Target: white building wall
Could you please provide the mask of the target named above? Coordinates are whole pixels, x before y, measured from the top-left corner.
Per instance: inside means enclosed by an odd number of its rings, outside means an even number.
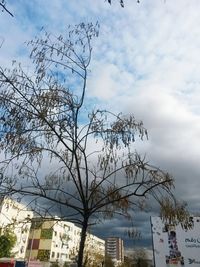
[[[105,254],[105,240],[101,239],[94,235],[88,233],[87,235],[86,242],[86,250],[87,248],[90,252],[90,254],[97,253],[98,253],[104,256]]]
[[[58,261],[62,263],[66,261],[69,262],[74,262],[77,257],[78,253],[81,234],[81,228],[72,223],[64,221],[55,221],[53,228],[53,232],[51,248],[50,257],[50,261]],[[98,253],[103,255],[104,257],[105,251],[105,241],[93,235],[88,233],[87,235],[86,242],[85,251],[90,251],[88,252],[92,255],[98,252]]]
[[[0,207],[0,228],[5,229],[3,228],[9,227],[12,229],[15,234],[17,238],[17,240],[15,246],[12,251],[15,255],[16,258],[20,258],[24,259],[26,251],[29,234],[30,229],[31,225],[31,220],[33,216],[33,212],[28,210],[27,210],[26,206],[22,204],[12,200],[9,198],[5,198],[1,200]]]
[[[15,253],[15,258],[25,259],[27,246],[28,244],[28,239],[34,237],[30,236],[31,220],[33,217],[33,212],[28,210],[24,205],[8,198],[4,198],[0,203],[0,228],[4,228],[9,225],[16,235],[17,239],[16,245],[13,249],[13,253]],[[50,261],[69,262],[74,261],[78,254],[80,240],[81,234],[81,228],[72,223],[64,221],[60,221],[58,217],[53,222],[53,234],[52,239],[50,245],[51,248],[50,253]],[[105,248],[105,241],[93,235],[88,233],[86,241],[86,248],[91,254],[98,251],[100,253],[104,256]]]
[[[55,223],[53,229],[52,243],[50,257],[50,261],[56,261],[56,260],[60,262],[70,261],[70,258],[72,247],[74,247],[74,243],[73,230],[74,226],[72,223],[61,221],[55,221]]]

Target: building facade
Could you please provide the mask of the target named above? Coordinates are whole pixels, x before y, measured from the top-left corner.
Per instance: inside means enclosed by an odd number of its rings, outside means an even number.
[[[106,239],[105,248],[106,255],[112,258],[113,261],[117,263],[121,263],[124,262],[124,249],[123,240],[121,238],[117,237],[110,237]]]
[[[13,256],[17,259],[27,260],[29,262],[32,260],[49,261],[47,262],[71,263],[76,261],[78,255],[81,232],[81,228],[72,223],[64,221],[57,217],[48,219],[49,218],[42,218],[44,219],[34,217],[33,212],[28,210],[26,206],[9,198],[3,198],[0,202],[0,225],[1,235],[8,228],[15,234],[17,240],[15,246],[12,251]],[[86,257],[92,261],[96,261],[95,255],[101,255],[103,260],[105,253],[105,241],[92,234],[87,233],[84,252]]]
[[[12,250],[13,255],[18,259],[24,259],[26,254],[26,250],[28,242],[30,228],[31,226],[31,220],[33,216],[33,212],[28,210],[25,205],[22,204],[9,198],[4,198],[0,200],[0,224],[1,232],[3,233],[6,228],[10,229],[16,236],[16,243],[13,249]]]
[[[105,259],[105,242],[104,240],[99,238],[96,236],[89,233],[87,233],[87,234],[84,251],[84,258],[86,258],[86,260],[89,266],[91,265],[94,266],[102,266],[103,263]]]
[[[28,260],[35,260],[55,262],[63,263],[67,262],[68,263],[75,262],[78,255],[79,246],[81,233],[81,229],[74,224],[69,222],[59,220],[59,218],[55,218],[55,220],[48,220],[38,221],[37,219],[33,220],[30,232],[28,246],[26,256]],[[97,251],[104,256],[105,250],[105,241],[91,234],[87,234],[86,244],[85,249],[86,253],[93,255]]]

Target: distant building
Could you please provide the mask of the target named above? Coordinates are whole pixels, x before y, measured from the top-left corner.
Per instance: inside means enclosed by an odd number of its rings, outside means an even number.
[[[105,248],[106,255],[110,256],[114,262],[119,263],[124,262],[124,249],[123,240],[121,238],[117,237],[110,237],[106,239],[106,243]]]
[[[33,216],[33,212],[28,210],[25,205],[22,204],[9,198],[2,198],[0,201],[0,227],[3,234],[3,232],[5,228],[9,228],[13,231],[16,236],[17,240],[15,246],[12,251],[16,258],[24,259],[25,257],[28,240],[29,232],[31,225],[31,220]]]

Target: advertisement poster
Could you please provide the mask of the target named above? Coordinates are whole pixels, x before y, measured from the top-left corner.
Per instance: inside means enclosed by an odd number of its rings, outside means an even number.
[[[178,224],[177,226],[164,224],[161,219],[162,218],[156,217],[151,217],[151,222],[153,241],[153,248],[155,264],[155,267],[183,267],[200,266],[200,217],[190,217],[190,223],[192,228],[187,230],[182,227]]]

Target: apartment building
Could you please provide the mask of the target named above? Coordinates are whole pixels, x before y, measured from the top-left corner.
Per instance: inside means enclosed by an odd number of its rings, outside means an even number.
[[[2,198],[0,201],[0,228],[2,229],[2,233],[6,227],[12,230],[16,236],[17,240],[15,246],[12,251],[12,252],[15,256],[15,258],[19,259],[23,259],[25,258],[26,250],[28,242],[29,232],[31,225],[31,220],[33,216],[33,212],[27,209],[26,206],[20,203],[9,198]]]
[[[13,231],[17,238],[16,244],[12,251],[16,259],[31,260],[37,260],[63,263],[68,262],[70,263],[76,260],[78,253],[81,234],[81,228],[72,223],[60,220],[58,217],[41,219],[35,217],[32,211],[28,210],[26,206],[9,198],[4,198],[0,200],[0,228],[3,232],[6,227],[8,227]],[[105,241],[87,232],[87,236],[85,246],[85,253],[90,256],[91,261],[96,253],[101,254],[104,258],[105,252]]]
[[[69,222],[59,220],[59,218],[51,219],[50,220],[46,219],[42,221],[39,221],[35,218],[32,223],[29,237],[29,241],[26,255],[27,259],[32,260],[38,259],[42,261],[46,261],[63,263],[66,262],[68,263],[73,262],[76,260],[78,253],[80,239],[81,229],[74,224]],[[93,235],[89,234],[88,233],[86,242],[85,251],[89,252],[92,256],[94,251],[99,251],[104,257],[105,249],[105,241]]]
[[[105,240],[101,239],[96,236],[89,233],[87,233],[87,235],[85,245],[84,253],[91,265],[94,261],[96,264],[96,266],[101,266],[102,262],[104,262],[105,256]]]
[[[105,247],[106,251],[106,255],[110,256],[112,259],[116,264],[119,263],[124,262],[124,249],[123,240],[121,238],[117,237],[110,237],[106,239]]]
[[[29,241],[27,249],[26,257],[31,260],[35,260],[38,259],[42,261],[61,261],[66,262],[70,261],[70,256],[76,253],[77,247],[74,245],[72,249],[71,243],[75,244],[78,239],[78,234],[80,237],[80,234],[76,228],[72,223],[59,221],[58,219],[52,220],[44,220],[42,221],[36,218],[32,222],[32,224],[29,236]]]

